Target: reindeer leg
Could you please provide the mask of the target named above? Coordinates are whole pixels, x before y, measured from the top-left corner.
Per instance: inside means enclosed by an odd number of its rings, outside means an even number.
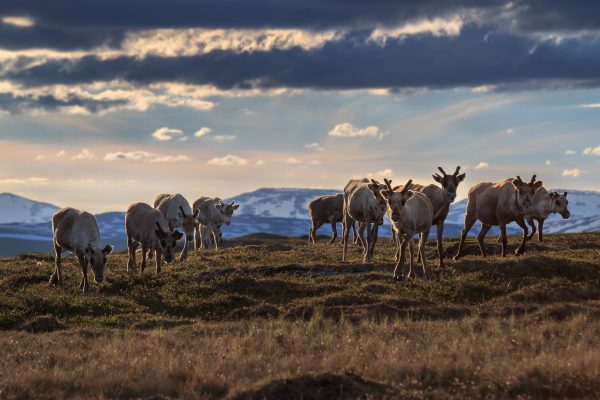
[[[409,235],[406,236],[408,237],[410,236],[409,241],[409,272],[407,276],[407,278],[411,278],[413,274],[414,258],[414,244],[413,235]]]
[[[501,232],[500,235],[502,246],[502,257],[506,257],[507,245],[507,241],[506,224],[500,224],[500,228]]]
[[[87,293],[89,289],[89,285],[87,279],[87,273],[88,261],[84,254],[81,252],[76,252],[76,255],[82,271],[82,279],[80,283],[79,288],[82,289],[83,293]]]
[[[350,228],[354,221],[351,221],[349,216],[345,213],[343,220],[342,226],[343,232],[343,251],[342,262],[346,262],[347,258],[347,251]]]
[[[53,285],[62,284],[62,279],[60,271],[61,265],[61,257],[62,249],[55,242],[54,246],[55,250],[55,268],[49,280],[49,285]]]
[[[444,225],[444,221],[438,221],[437,226],[436,232],[437,234],[437,248],[439,260],[439,265],[440,269],[445,267],[444,260],[443,238]]]
[[[528,217],[526,220],[526,221],[531,228],[531,232],[527,239],[529,241],[532,239],[535,234],[537,230],[533,217]]]
[[[523,232],[522,241],[520,245],[517,249],[515,253],[518,256],[524,254],[525,250],[525,245],[527,241],[528,235],[528,229],[523,218],[521,217],[514,221],[522,228]]]
[[[337,230],[336,223],[334,219],[332,219],[331,224],[332,229],[333,233],[332,237],[329,243],[331,244],[334,243],[334,242],[338,235]]]
[[[141,247],[142,255],[141,270],[144,271],[147,265],[147,258],[148,250],[148,246],[144,244],[143,243]]]
[[[538,222],[538,238],[539,242],[543,242],[543,227],[545,219],[539,219]]]
[[[187,239],[187,235],[184,235],[184,241],[183,248],[180,254],[179,261],[184,261],[187,257],[188,251],[188,247],[189,243]]]
[[[159,275],[161,271],[162,253],[160,249],[156,249],[155,252],[156,252],[155,256],[156,258],[155,262],[156,270],[156,274]]]
[[[201,239],[200,228],[200,224],[195,224],[194,227],[194,248],[195,252],[199,251],[199,250],[201,247]]]
[[[423,271],[423,275],[424,279],[428,279],[430,278],[426,259],[424,252],[424,248],[426,243],[429,232],[430,231],[428,231],[421,233],[420,238],[420,240],[418,250],[421,259]]]
[[[397,251],[399,255],[394,272],[394,279],[402,281],[405,277],[405,257],[406,247],[408,243],[406,237],[401,238],[401,234],[397,234]],[[400,267],[400,274],[398,274],[398,270]]]
[[[138,245],[138,242],[132,239],[133,238],[129,238],[127,239],[128,243],[128,256],[129,256],[126,269],[126,272],[130,273],[133,272],[137,272],[136,260],[135,256]]]
[[[365,224],[361,222],[359,222],[358,235],[358,242],[354,244],[359,244],[363,246],[364,248],[365,244],[365,239],[363,236],[365,229]]]
[[[486,257],[487,256],[485,248],[484,240],[487,233],[490,229],[492,225],[482,223],[481,225],[481,229],[477,237],[477,239],[480,249],[482,257]]]
[[[372,261],[370,256],[372,243],[373,237],[372,239],[372,234],[371,223],[367,222],[365,225],[367,231],[366,246],[363,246],[364,253],[363,257],[363,261],[364,263],[368,263]]]
[[[351,227],[353,234],[353,244],[356,245],[357,243],[358,238],[357,237],[357,231],[355,221],[353,221]]]
[[[456,261],[462,257],[462,253],[465,241],[468,233],[476,221],[475,215],[471,215],[467,210],[467,214],[465,216],[465,224],[463,229],[462,229],[460,242],[459,247],[456,254],[452,259]]]

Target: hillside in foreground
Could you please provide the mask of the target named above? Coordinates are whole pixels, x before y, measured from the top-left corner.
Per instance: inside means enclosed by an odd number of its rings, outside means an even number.
[[[532,242],[525,257],[498,258],[499,245],[490,236],[488,260],[478,257],[476,243],[468,241],[468,256],[459,262],[449,261],[444,271],[437,269],[433,242],[427,252],[434,276],[432,280],[413,279],[401,284],[391,279],[394,247],[386,240],[379,241],[374,265],[361,265],[359,248],[352,249],[351,263],[340,264],[341,250],[339,244],[310,246],[296,238],[255,237],[229,242],[226,249],[193,254],[186,262],[167,265],[158,278],[151,267],[140,277],[125,274],[125,254],[111,256],[104,285],[92,284],[92,293],[83,296],[78,289],[80,275],[72,257],[65,259],[66,286],[58,288],[46,285],[54,263],[47,255],[28,255],[0,260],[0,326],[4,331],[0,338],[0,398],[209,398],[272,399],[501,397],[506,398],[597,398],[600,393],[600,234],[550,235],[545,243]],[[452,255],[458,243],[449,239],[445,244]]]

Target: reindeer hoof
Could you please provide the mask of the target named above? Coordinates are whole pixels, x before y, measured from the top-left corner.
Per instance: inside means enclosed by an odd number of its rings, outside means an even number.
[[[59,284],[59,280],[57,275],[53,273],[50,278],[49,280],[49,284],[50,286]]]
[[[396,275],[392,277],[394,278],[393,279],[400,282],[404,280],[404,277],[401,275]]]

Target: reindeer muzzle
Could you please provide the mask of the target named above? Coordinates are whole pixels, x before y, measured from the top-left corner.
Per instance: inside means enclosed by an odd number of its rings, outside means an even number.
[[[563,218],[564,219],[569,219],[571,214],[570,213],[569,211],[565,211],[564,213],[561,213],[561,215]]]
[[[186,237],[186,241],[189,242],[193,241],[193,235],[187,235]]]
[[[104,277],[102,276],[94,276],[94,280],[95,282],[100,284],[101,283],[104,281]]]

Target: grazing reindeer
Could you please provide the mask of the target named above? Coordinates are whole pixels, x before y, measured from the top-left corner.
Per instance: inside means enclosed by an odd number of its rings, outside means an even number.
[[[141,273],[145,270],[148,252],[154,250],[156,253],[155,261],[157,274],[161,273],[161,257],[164,256],[164,262],[169,263],[174,260],[174,250],[176,246],[176,242],[183,237],[183,233],[177,231],[173,232],[168,226],[168,222],[165,216],[159,211],[144,203],[133,203],[127,210],[125,217],[125,221],[129,258],[127,264],[127,272],[137,272],[136,259],[136,250],[141,244],[142,256]]]
[[[341,193],[334,195],[329,195],[321,196],[309,202],[307,205],[311,219],[312,225],[309,232],[308,243],[315,243],[316,232],[320,227],[326,223],[331,224],[333,235],[329,243],[333,243],[338,236],[336,224],[343,221],[344,195]],[[354,224],[352,225],[353,233],[353,237],[356,238],[356,229]]]
[[[194,214],[198,215],[197,220],[194,226],[195,236],[195,249],[210,247],[219,248],[221,241],[221,231],[220,229],[223,224],[230,225],[232,218],[233,212],[239,208],[239,204],[235,204],[233,200],[230,204],[226,204],[219,198],[201,197],[193,203]]]
[[[169,230],[173,231],[177,228],[181,228],[185,234],[185,242],[179,259],[182,261],[186,259],[188,251],[188,246],[193,242],[194,226],[199,213],[196,212],[192,214],[192,210],[187,200],[180,194],[171,195],[169,194],[162,194],[157,196],[154,203],[154,208],[158,210],[167,218]]]
[[[379,226],[383,224],[383,220],[387,207],[386,201],[380,194],[381,190],[386,188],[372,178],[370,183],[365,179],[362,180],[351,180],[346,186],[344,190],[344,207],[343,230],[344,243],[342,260],[345,262],[347,258],[347,250],[350,227],[357,221],[365,226],[367,233],[366,243],[362,242],[364,251],[363,262],[372,262],[375,244],[377,242]]]
[[[465,239],[470,229],[477,220],[481,220],[481,229],[477,237],[482,256],[486,256],[484,244],[484,239],[491,226],[498,225],[501,231],[502,247],[502,257],[506,257],[507,238],[506,233],[506,225],[514,220],[523,230],[523,236],[521,244],[516,251],[517,256],[523,254],[528,235],[528,229],[525,223],[525,215],[532,207],[535,194],[542,186],[542,181],[536,182],[535,174],[529,183],[524,183],[518,175],[516,179],[507,179],[498,183],[482,182],[472,187],[469,191],[467,208],[464,227],[461,233],[461,238],[458,251],[453,260],[457,260],[461,257]]]
[[[526,213],[526,220],[531,227],[532,231],[529,237],[529,241],[533,237],[537,229],[538,239],[541,243],[543,240],[543,226],[544,222],[551,214],[556,213],[560,214],[565,219],[570,218],[570,212],[568,208],[567,192],[560,194],[556,192],[549,192],[543,187],[536,192],[534,199],[534,204],[529,212]],[[534,220],[538,222],[538,228],[536,229]]]
[[[98,224],[95,218],[92,214],[71,208],[63,208],[52,216],[52,228],[55,253],[55,268],[49,280],[50,285],[63,284],[63,277],[61,271],[61,255],[63,250],[74,252],[82,269],[82,279],[79,287],[85,294],[89,288],[87,277],[88,264],[91,268],[95,282],[99,283],[103,282],[106,256],[112,252],[114,246],[108,245],[101,248]]]
[[[410,256],[409,273],[407,277],[411,276],[413,269],[414,242],[413,238],[416,233],[420,235],[418,250],[422,264],[424,277],[428,278],[428,272],[426,258],[424,254],[424,249],[432,224],[434,214],[432,205],[428,197],[423,193],[411,190],[412,186],[412,180],[409,180],[399,191],[399,187],[393,189],[391,185],[391,180],[384,179],[387,189],[381,191],[381,196],[386,200],[387,206],[387,214],[391,221],[395,233],[397,250],[396,255],[396,264],[393,277],[398,280],[403,280],[405,276],[405,270],[404,263],[406,246],[409,245]]]
[[[442,175],[436,174],[432,175],[434,180],[439,183],[441,187],[432,184],[425,186],[413,183],[410,189],[414,192],[419,192],[425,194],[431,203],[433,210],[433,216],[432,225],[436,225],[437,237],[437,248],[439,260],[439,267],[444,268],[444,252],[442,243],[443,239],[443,233],[445,221],[448,215],[450,205],[455,201],[458,184],[464,180],[466,175],[464,173],[460,174],[460,166],[458,166],[452,175],[447,174],[442,167],[437,167]],[[395,190],[402,189],[402,186],[398,186]],[[419,263],[421,255],[419,254],[417,260]]]

